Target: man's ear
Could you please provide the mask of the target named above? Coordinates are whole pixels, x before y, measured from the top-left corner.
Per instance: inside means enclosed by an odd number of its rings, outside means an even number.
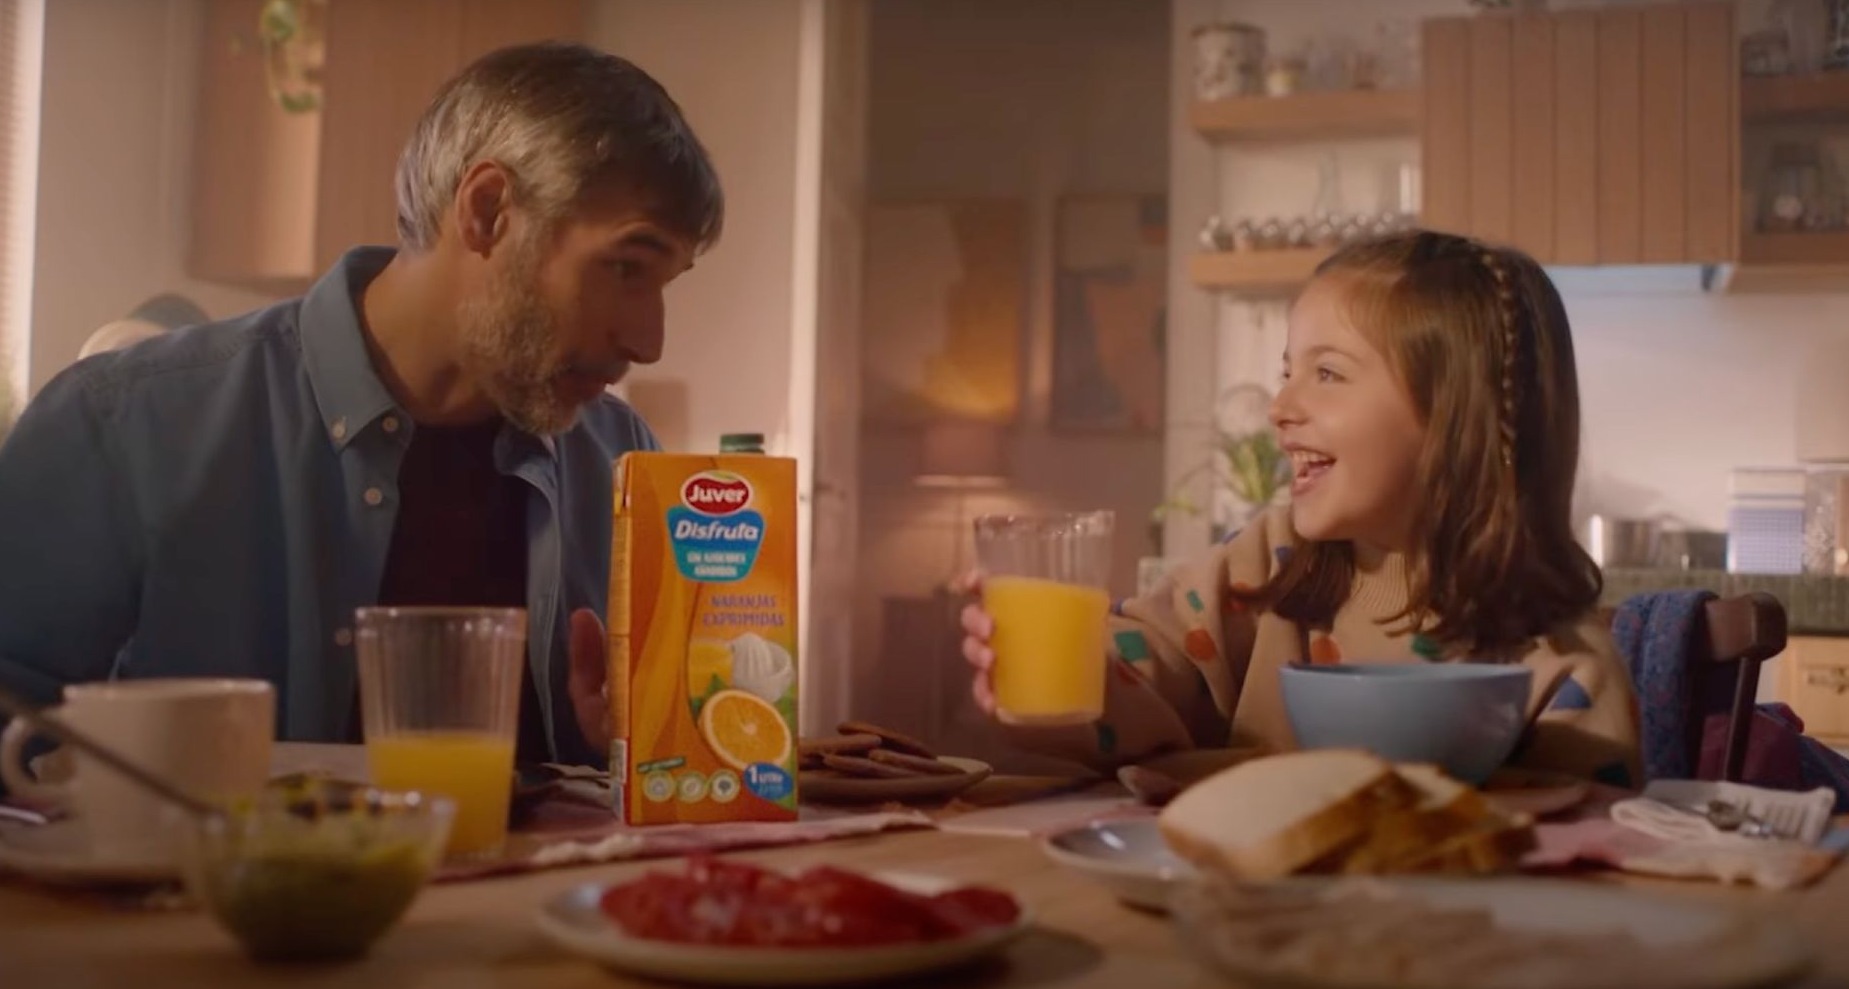
[[[483,161],[475,164],[464,174],[458,186],[453,205],[456,228],[461,242],[466,250],[486,258],[507,236],[512,199],[512,183],[506,171],[499,163]]]

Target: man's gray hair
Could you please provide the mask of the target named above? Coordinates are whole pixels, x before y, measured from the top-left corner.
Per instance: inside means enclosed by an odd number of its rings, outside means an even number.
[[[479,161],[493,160],[511,172],[515,201],[553,223],[594,183],[615,180],[637,195],[655,220],[704,249],[716,241],[723,225],[723,195],[708,155],[665,90],[643,70],[617,56],[581,45],[551,42],[503,48],[480,58],[444,85],[418,122],[399,160],[396,176],[397,231],[404,248],[421,251],[433,246],[464,174]]]

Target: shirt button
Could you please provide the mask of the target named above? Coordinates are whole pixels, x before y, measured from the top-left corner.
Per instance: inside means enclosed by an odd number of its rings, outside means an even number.
[[[330,431],[332,438],[338,441],[344,438],[346,434],[346,424],[344,419],[338,419],[330,426]]]
[[[366,504],[370,506],[376,507],[382,504],[384,497],[382,491],[374,486],[365,490],[363,494],[363,498]]]
[[[381,425],[384,431],[389,434],[396,433],[400,427],[400,423],[397,417],[393,416],[387,416],[382,420]]]
[[[353,634],[350,628],[342,627],[335,632],[334,639],[337,646],[344,648],[350,646],[353,640]]]

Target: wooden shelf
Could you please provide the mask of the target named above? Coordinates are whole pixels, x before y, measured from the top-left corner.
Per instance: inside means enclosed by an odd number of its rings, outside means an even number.
[[[1289,249],[1215,252],[1198,254],[1189,260],[1190,279],[1199,287],[1253,296],[1291,295],[1310,278],[1316,268],[1332,251],[1324,248],[1293,248]]]
[[[1837,295],[1849,293],[1849,264],[1754,264],[1738,263],[1718,266],[1709,291],[1735,295],[1756,294],[1828,294]]]
[[[1821,232],[1817,233],[1748,233],[1743,235],[1739,262],[1717,267],[1713,289],[1730,294],[1767,293],[1792,294],[1849,292],[1849,232]]]
[[[1835,231],[1831,232],[1767,233],[1745,233],[1742,237],[1740,260],[1744,264],[1849,265],[1849,232]]]
[[[1849,71],[1833,71],[1810,74],[1782,76],[1749,76],[1742,79],[1740,97],[1742,115],[1748,122],[1768,122],[1784,120],[1849,120]]]
[[[1341,139],[1417,135],[1422,100],[1417,90],[1341,90],[1309,92],[1279,97],[1252,96],[1194,103],[1189,114],[1194,130],[1214,141],[1337,140]]]

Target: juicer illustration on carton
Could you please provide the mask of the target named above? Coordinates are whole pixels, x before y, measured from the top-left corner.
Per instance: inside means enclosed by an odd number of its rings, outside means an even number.
[[[610,600],[609,644],[613,740],[611,758],[617,804],[629,824],[795,819],[796,815],[797,627],[795,463],[788,458],[631,453],[617,461]]]

